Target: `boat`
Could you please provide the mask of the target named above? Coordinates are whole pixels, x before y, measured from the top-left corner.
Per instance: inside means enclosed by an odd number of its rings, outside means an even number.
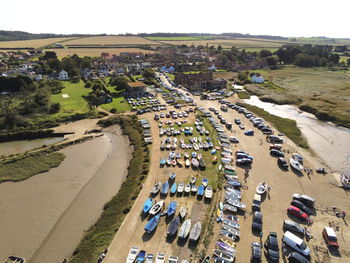
[[[264,194],[265,192],[266,194],[267,187],[268,187],[266,183],[264,182],[260,183],[259,183],[256,188],[256,193],[260,195]]]
[[[148,198],[145,202],[143,208],[143,213],[147,214],[154,204],[152,203],[154,203],[152,198]]]
[[[236,243],[229,239],[221,237],[219,240],[224,243],[232,247],[233,248],[237,247],[236,246]]]
[[[238,188],[242,187],[242,184],[238,181],[228,181],[227,183],[232,186],[234,187],[238,187]]]
[[[246,206],[245,204],[238,201],[239,200],[231,199],[226,199],[226,202],[231,205],[235,207],[244,211],[246,210]]]
[[[219,209],[217,209],[217,216],[216,221],[219,222],[222,220],[223,216],[223,211]]]
[[[139,250],[139,248],[135,246],[132,246],[130,250],[127,258],[126,263],[133,263],[135,260],[138,254]]]
[[[218,151],[216,149],[212,149],[210,153],[213,155]]]
[[[180,225],[180,217],[178,216],[172,220],[169,224],[167,231],[167,235],[170,237],[175,235],[176,234],[178,230],[178,226]]]
[[[166,150],[170,150],[171,149],[171,145],[170,144],[166,144]]]
[[[230,262],[234,262],[234,255],[228,252],[222,250],[216,249],[213,251],[213,255],[219,258],[224,260],[220,261],[226,263]]]
[[[180,182],[178,185],[177,191],[178,193],[182,193],[184,190],[184,183]]]
[[[236,175],[225,174],[225,177],[227,181],[237,181],[238,180],[238,176]]]
[[[220,235],[221,235],[233,241],[235,241],[237,238],[237,236],[230,232],[225,230],[220,230]]]
[[[189,159],[186,159],[185,164],[186,167],[190,167],[191,163]]]
[[[223,210],[227,210],[231,212],[237,212],[237,208],[234,206],[228,204],[224,204],[223,206]]]
[[[160,194],[165,195],[168,193],[169,189],[169,183],[167,180],[166,182],[162,184],[161,189],[161,190]]]
[[[205,189],[203,185],[200,185],[198,188],[198,193],[197,191],[198,196],[203,196]]]
[[[215,155],[212,159],[212,163],[215,164],[217,163],[218,157],[216,156]]]
[[[160,161],[160,165],[162,165],[162,166],[166,164],[166,159],[164,158],[163,157]]]
[[[220,249],[228,252],[234,254],[232,253],[236,253],[236,250],[229,245],[223,242],[219,241],[220,242],[216,242],[216,246]]]
[[[196,180],[196,177],[191,177],[190,179],[190,183],[193,184],[195,184]]]
[[[191,162],[194,167],[198,167],[199,166],[199,162],[196,158],[192,158]]]
[[[175,194],[177,190],[177,184],[174,182],[170,189],[170,193],[173,194]]]
[[[199,161],[199,165],[201,169],[205,169],[206,167],[206,166],[205,162],[203,158],[200,158]]]
[[[163,253],[158,253],[156,257],[156,262],[154,263],[165,263],[165,254]]]
[[[25,259],[17,256],[10,255],[5,262],[6,263],[24,263],[26,262]],[[102,253],[99,258],[100,261],[101,259],[101,261],[105,258],[106,254],[104,253]],[[128,259],[127,262],[129,262]]]
[[[144,262],[146,254],[146,251],[145,250],[141,250],[138,255],[136,261],[136,263],[140,263]]]
[[[225,165],[224,168],[225,173],[227,171],[235,172],[235,167],[234,167],[230,165]]]
[[[178,235],[178,237],[181,238],[185,239],[188,235],[190,231],[191,227],[191,221],[192,220],[188,219],[181,225]]]
[[[222,224],[221,226],[223,230],[225,230],[232,233],[236,236],[240,236],[240,231],[236,229],[225,224]]]
[[[170,152],[169,155],[170,158],[173,159],[175,158],[175,152]]]
[[[170,181],[171,180],[175,180],[176,176],[176,173],[171,173],[169,176]]]
[[[156,227],[159,222],[160,218],[160,215],[158,214],[156,215],[150,219],[148,223],[146,225],[144,229],[147,233],[152,233]]]
[[[208,143],[208,148],[210,149],[214,147],[213,143],[210,141]]]
[[[153,263],[154,261],[154,255],[152,254],[147,254],[145,263]]]
[[[207,151],[209,147],[209,144],[206,142],[204,142],[203,145],[203,149]]]
[[[177,163],[179,166],[183,166],[184,162],[180,159],[177,159]]]
[[[202,185],[205,187],[207,187],[208,183],[208,178],[202,178]]]
[[[222,222],[227,225],[234,228],[239,229],[240,229],[240,224],[234,221],[228,220],[229,219],[224,219]]]
[[[185,152],[184,154],[184,158],[187,159],[189,158],[189,153]]]
[[[197,193],[198,189],[198,186],[196,185],[192,185],[191,190],[192,193]]]
[[[186,184],[184,189],[185,191],[185,193],[189,193],[191,190],[191,185],[190,184]]]
[[[171,166],[176,166],[177,162],[174,158],[171,163],[173,165]]]
[[[302,172],[304,168],[303,167],[300,163],[292,158],[290,158],[289,161],[291,167],[296,170],[300,172]]]
[[[153,187],[151,191],[151,195],[152,194],[154,195],[158,193],[161,187],[162,183],[161,182],[157,182],[159,183],[156,183]]]
[[[196,156],[199,156],[197,158],[198,160],[202,159],[202,154],[200,153]]]
[[[219,209],[222,210],[223,210],[223,204],[224,206],[223,202],[220,202],[219,205]]]
[[[164,200],[162,200],[157,203],[150,209],[149,214],[154,215],[156,215],[162,208],[164,204]]]
[[[191,154],[192,158],[196,158],[197,157],[197,153],[196,152],[192,152]]]
[[[189,239],[191,241],[196,241],[198,240],[201,233],[202,227],[202,226],[201,222],[196,222],[198,223],[194,224],[190,232]]]
[[[183,138],[179,138],[181,139],[179,140],[181,144],[184,144],[184,139]]]
[[[197,141],[197,137],[193,137],[193,143],[197,143],[198,139]]]
[[[199,151],[199,145],[196,143],[193,144],[193,148],[195,151]]]
[[[205,190],[205,198],[210,199],[212,198],[213,194],[213,192],[212,187],[208,186],[207,187]]]
[[[170,203],[167,209],[167,215],[170,216],[174,214],[176,210],[177,206],[177,202],[173,201],[171,202]]]
[[[178,159],[181,158],[181,153],[177,153],[175,157],[176,158]]]
[[[187,212],[187,208],[186,207],[182,207],[181,206],[180,211],[179,213],[181,218],[184,218],[186,216]]]
[[[169,157],[166,159],[166,163],[169,167],[171,165],[172,161],[173,160]]]
[[[200,263],[210,263],[210,256],[208,256]]]

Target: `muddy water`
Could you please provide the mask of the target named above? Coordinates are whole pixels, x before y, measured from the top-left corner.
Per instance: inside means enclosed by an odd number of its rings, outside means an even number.
[[[61,141],[65,138],[61,137],[51,137],[49,138],[38,139],[30,140],[24,140],[18,141],[6,142],[0,143],[0,156],[21,153],[37,148],[41,147],[43,145],[48,145],[56,143]]]
[[[314,115],[301,111],[295,105],[278,105],[271,103],[263,102],[256,96],[251,96],[250,100],[245,98],[244,102],[261,108],[270,113],[278,116],[295,120],[298,126],[307,140],[310,146],[326,163],[332,169],[350,174],[350,130],[342,127],[338,127],[330,123],[319,121]]]
[[[118,127],[114,127],[116,134],[107,133],[103,136],[65,149],[61,151],[67,156],[59,167],[53,169],[46,173],[40,174],[22,182],[0,184],[0,262],[3,262],[8,255],[12,254],[25,257],[29,262],[42,263],[61,263],[63,259],[69,257],[79,243],[86,229],[97,220],[102,211],[103,205],[111,199],[119,190],[120,186],[126,175],[126,171],[131,155],[131,150],[127,138],[122,135]]]

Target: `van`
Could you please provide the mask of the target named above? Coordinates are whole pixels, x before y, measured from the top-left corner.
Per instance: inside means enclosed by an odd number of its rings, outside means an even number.
[[[282,240],[282,242],[291,248],[305,256],[308,257],[310,256],[310,250],[305,243],[304,240],[295,235],[288,231],[284,233]]]

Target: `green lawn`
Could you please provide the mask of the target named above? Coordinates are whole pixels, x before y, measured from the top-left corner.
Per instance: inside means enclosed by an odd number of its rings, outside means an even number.
[[[117,112],[123,112],[131,110],[130,104],[128,103],[124,97],[114,97],[112,103],[109,103],[100,105],[101,108],[107,111],[109,111],[113,108],[117,109]]]
[[[88,95],[90,89],[84,88],[84,84],[83,80],[78,83],[72,83],[68,81],[62,81],[65,87],[61,93],[52,95],[50,100],[55,103],[60,103],[61,107],[60,111],[56,114],[54,114],[54,117],[58,117],[70,115],[80,113],[85,113],[89,110],[86,102],[82,96],[84,95]],[[62,96],[66,93],[69,97],[65,98]]]
[[[175,79],[175,75],[170,73],[166,73],[166,74],[170,79],[171,80],[173,81]]]

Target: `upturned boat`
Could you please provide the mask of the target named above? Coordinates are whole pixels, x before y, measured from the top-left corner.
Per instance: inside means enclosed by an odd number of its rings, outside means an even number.
[[[198,188],[198,193],[197,191],[198,196],[203,196],[205,189],[203,185],[200,185]]]
[[[164,158],[163,157],[160,161],[160,165],[162,165],[162,166],[166,164],[166,159]]]
[[[202,226],[201,222],[196,222],[198,223],[194,224],[190,232],[189,239],[189,240],[193,241],[197,241],[201,233],[202,227]]]
[[[175,235],[176,234],[178,230],[178,226],[180,225],[180,217],[177,216],[177,217],[172,220],[169,224],[167,231],[167,235],[170,237]]]
[[[154,201],[152,198],[148,198],[145,202],[143,208],[143,213],[147,214],[154,204],[153,205]]]
[[[157,182],[153,187],[151,191],[151,195],[152,193],[154,195],[158,193],[161,187],[162,183],[161,182]]]
[[[173,201],[171,202],[170,203],[167,209],[167,216],[170,216],[174,214],[176,210],[177,206],[177,202]]]
[[[173,194],[175,194],[177,190],[177,186],[176,182],[174,182],[171,187],[170,189],[170,193]]]
[[[178,237],[184,239],[187,237],[190,231],[191,227],[191,221],[192,220],[188,219],[181,225],[178,235]]]
[[[166,182],[162,184],[161,189],[161,193],[162,195],[166,195],[168,193],[169,189],[169,183],[167,180]]]
[[[157,215],[156,215],[150,219],[150,220],[146,225],[144,229],[147,233],[149,233],[153,232],[159,222],[160,216],[158,213]]]

